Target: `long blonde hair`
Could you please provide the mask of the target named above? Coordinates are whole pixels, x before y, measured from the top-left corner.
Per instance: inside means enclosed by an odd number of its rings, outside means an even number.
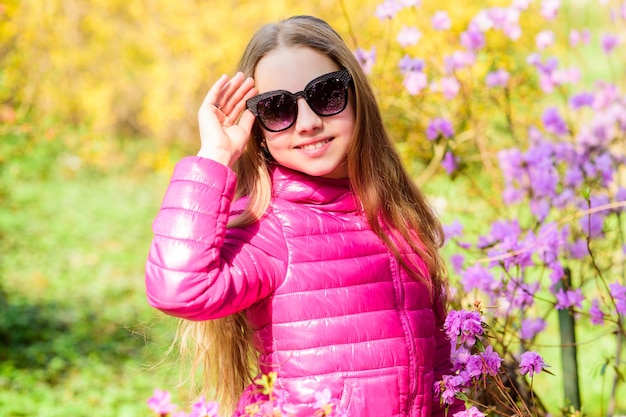
[[[382,117],[372,89],[358,61],[339,35],[325,21],[309,16],[295,16],[263,27],[253,36],[240,61],[239,70],[252,77],[257,63],[269,52],[280,46],[289,47],[308,47],[326,55],[351,74],[354,86],[355,124],[353,140],[347,156],[349,176],[354,191],[360,200],[364,214],[373,230],[414,278],[425,280],[434,299],[442,299],[446,287],[445,268],[438,251],[444,239],[441,225],[421,192],[406,172],[383,123]],[[183,348],[190,347],[188,354],[193,357],[192,366],[204,368],[204,388],[216,387],[218,398],[227,410],[232,409],[244,389],[256,374],[258,354],[251,329],[243,312],[226,318],[202,322],[181,322],[179,333]],[[269,206],[271,194],[271,182],[268,170],[268,157],[260,145],[263,134],[257,122],[254,127],[252,137],[234,169],[238,176],[237,197],[248,196],[248,203],[243,213],[229,223],[229,227],[240,227],[253,223],[263,215]],[[409,265],[399,254],[397,239],[389,238],[387,230],[394,230],[400,239],[421,255],[429,271],[429,280],[421,277],[414,265]],[[444,313],[443,308],[436,307],[436,313],[441,320]],[[444,305],[436,301],[435,306]]]

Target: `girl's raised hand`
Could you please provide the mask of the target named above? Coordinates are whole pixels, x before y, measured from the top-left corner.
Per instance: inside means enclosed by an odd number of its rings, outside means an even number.
[[[243,151],[247,142],[250,138],[255,116],[245,107],[246,100],[257,94],[253,79],[240,72],[230,79],[226,75],[222,75],[209,90],[198,112],[198,118],[201,142],[201,148],[197,155],[211,159],[231,167]]]

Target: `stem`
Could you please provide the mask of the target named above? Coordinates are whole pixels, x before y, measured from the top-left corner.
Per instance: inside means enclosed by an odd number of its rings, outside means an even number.
[[[572,308],[564,309],[558,311],[559,325],[561,340],[561,358],[564,377],[564,394],[566,406],[571,405],[575,410],[579,411],[581,407],[579,384],[577,360],[577,351],[575,329],[575,325]],[[565,275],[563,279],[557,283],[555,291],[571,288],[571,273],[569,269],[565,269]]]
[[[611,392],[611,395],[609,400],[609,404],[607,408],[607,416],[612,417],[615,411],[616,403],[616,393],[620,378],[617,370],[620,363],[621,363],[622,347],[624,336],[624,331],[622,319],[621,315],[618,315],[619,329],[616,335],[617,340],[616,343],[615,373],[613,377]]]

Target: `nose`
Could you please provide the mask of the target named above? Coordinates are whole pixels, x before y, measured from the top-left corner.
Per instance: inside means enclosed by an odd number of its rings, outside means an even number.
[[[312,131],[321,127],[322,123],[321,117],[314,112],[303,97],[297,99],[298,113],[295,125],[297,131],[301,132],[305,132]]]

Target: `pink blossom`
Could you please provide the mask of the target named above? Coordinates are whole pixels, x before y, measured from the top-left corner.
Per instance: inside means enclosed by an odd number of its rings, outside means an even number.
[[[624,1],[614,9],[612,9],[610,14],[611,16],[612,21],[621,20],[626,20],[626,1]]]
[[[361,48],[357,48],[354,54],[357,60],[360,64],[366,74],[371,74],[376,58],[376,51],[374,46],[368,51]]]
[[[535,373],[540,373],[546,366],[543,359],[540,355],[535,352],[527,351],[521,355],[520,367],[520,371],[522,375],[528,374],[532,378]]]
[[[456,171],[458,167],[458,165],[459,159],[452,152],[448,151],[444,156],[441,163],[442,167],[447,171],[448,175],[450,175]]]
[[[467,30],[461,33],[460,38],[460,42],[462,46],[469,50],[473,51],[477,51],[485,46],[485,35],[476,24],[470,24]]]
[[[556,295],[557,302],[555,308],[560,310],[566,309],[572,307],[576,307],[580,308],[583,306],[581,304],[584,299],[584,297],[580,288],[574,290],[569,290],[565,291],[561,288]]]
[[[542,0],[541,7],[541,15],[548,20],[554,20],[558,14],[561,6],[561,0]]]
[[[454,404],[457,394],[461,392],[464,387],[464,380],[462,376],[456,375],[444,375],[442,380],[435,383],[434,386],[435,395],[440,396],[443,403],[448,404]]]
[[[410,27],[403,25],[397,36],[397,41],[402,47],[406,47],[417,44],[422,36],[422,34],[417,28],[412,26]]]
[[[617,283],[609,284],[610,293],[615,301],[616,307],[617,312],[622,315],[626,314],[626,286],[623,286]]]
[[[463,51],[455,51],[451,55],[444,57],[444,63],[447,74],[450,74],[457,70],[473,65],[475,63],[476,57],[473,52]]]
[[[520,10],[513,8],[492,7],[494,8],[487,9],[487,14],[492,23],[494,29],[500,30],[512,40],[516,40],[520,38],[522,33],[521,28],[519,25]]]
[[[189,417],[218,417],[218,409],[219,407],[217,402],[209,402],[204,399],[200,400],[193,405],[191,413],[190,412]]]
[[[148,399],[147,404],[150,409],[159,415],[166,415],[174,412],[177,406],[171,403],[171,395],[168,391],[155,389],[152,397]]]
[[[451,310],[447,316],[443,326],[449,339],[453,341],[459,339],[457,344],[469,347],[474,345],[476,341],[483,333],[481,317],[480,313],[476,311],[457,310]]]
[[[569,131],[568,127],[565,121],[561,116],[557,108],[555,107],[548,107],[544,112],[542,116],[542,120],[545,127],[547,131],[556,135],[563,135],[568,133]]]
[[[570,46],[575,47],[581,44],[588,44],[590,40],[590,31],[587,29],[585,29],[581,31],[576,30],[572,30],[570,33],[569,38]]]
[[[447,12],[445,11],[437,11],[433,16],[431,20],[432,25],[435,30],[446,30],[450,29],[451,25],[451,21]]]
[[[486,415],[480,411],[474,406],[471,407],[471,408],[461,411],[455,413],[452,417],[486,417]]]
[[[594,325],[603,325],[604,323],[604,314],[600,308],[599,305],[599,301],[598,299],[594,299],[591,306],[589,310],[590,318],[590,322]]]
[[[453,99],[457,95],[460,90],[460,84],[458,80],[454,77],[442,77],[439,82],[435,82],[431,84],[431,88],[434,91],[439,91],[443,94],[446,99]]]
[[[538,33],[535,38],[537,49],[541,51],[553,45],[555,40],[554,33],[550,30],[545,30]]]
[[[315,400],[314,408],[322,408],[331,403],[332,398],[332,394],[329,388],[325,388],[321,391],[319,391],[314,394]]]
[[[519,10],[527,10],[530,4],[533,0],[513,0],[511,7],[512,8]]]
[[[488,73],[486,77],[486,82],[487,86],[492,87],[506,87],[507,84],[510,77],[510,74],[506,70],[502,69],[498,69],[497,71]]]
[[[406,54],[400,60],[398,64],[399,69],[402,73],[406,73],[411,71],[420,72],[424,71],[424,60],[417,58],[412,58],[410,55]]]
[[[464,261],[465,261],[465,257],[463,255],[459,254],[454,254],[449,257],[449,260],[455,273],[459,274],[463,267]]]
[[[610,54],[615,48],[619,43],[619,37],[616,35],[609,33],[607,33],[602,36],[602,38],[601,42],[603,51],[607,54]]]
[[[402,5],[395,0],[385,0],[384,2],[378,5],[375,12],[375,16],[381,20],[389,19],[393,19],[398,12],[402,9]]]
[[[442,118],[433,118],[430,122],[427,128],[426,133],[427,139],[433,141],[441,137],[445,138],[449,138],[453,136],[454,132],[452,124],[449,120]]]
[[[501,366],[502,359],[498,353],[494,351],[492,346],[488,346],[480,355],[482,359],[483,363],[483,369],[482,373],[487,374],[492,376],[496,376]]]
[[[428,86],[428,80],[426,74],[420,71],[410,71],[404,76],[403,84],[407,91],[411,95],[415,95],[419,94],[422,90]]]
[[[541,332],[546,328],[547,324],[544,319],[538,318],[527,318],[522,321],[520,332],[520,338],[528,341],[532,340],[535,336]]]

